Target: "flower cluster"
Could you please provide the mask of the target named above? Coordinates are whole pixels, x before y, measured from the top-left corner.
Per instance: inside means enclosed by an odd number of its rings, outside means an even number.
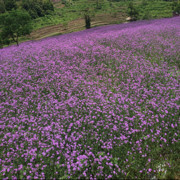
[[[161,160],[166,168],[171,168],[170,160],[177,160],[179,140],[179,120],[180,96],[179,83],[180,77],[179,73],[180,18],[175,17],[167,19],[144,21],[95,28],[83,31],[45,39],[40,41],[22,43],[19,47],[13,46],[0,50],[0,178],[8,179],[73,178],[82,178],[93,179],[102,178],[106,179],[115,178],[146,178],[153,173],[158,173],[158,166]]]

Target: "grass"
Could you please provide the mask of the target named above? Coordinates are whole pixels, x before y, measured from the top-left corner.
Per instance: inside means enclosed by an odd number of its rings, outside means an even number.
[[[59,4],[61,4],[61,2],[55,4],[55,7],[58,7],[58,8],[55,8],[55,14],[49,16],[49,19],[48,17],[40,18],[37,19],[34,24],[34,28],[36,29],[44,27],[48,25],[55,25],[60,24],[64,21],[70,22],[71,21],[78,18],[82,18],[83,16],[83,10],[86,9],[86,4],[81,0],[73,2],[73,5],[69,6],[60,8],[59,9]],[[140,14],[139,20],[140,19],[144,16],[147,11],[152,15],[152,18],[157,18],[172,17],[172,10],[171,8],[172,2],[160,1],[155,2],[151,1],[147,1],[147,5],[143,5],[141,1],[138,0],[134,2],[136,6],[139,10]],[[105,1],[102,5],[101,9],[96,9],[96,4],[94,3],[90,3],[89,2],[88,7],[94,8],[95,11],[94,11],[96,15],[100,14],[109,13],[109,14],[121,12],[123,13],[127,13],[127,9],[129,1],[112,2],[112,6],[111,7],[109,2],[105,0]]]
[[[1,97],[0,102],[0,179],[10,179],[65,179],[70,178],[93,179],[98,178],[105,179],[149,179],[153,177],[161,179],[179,179],[179,173],[179,111],[179,82],[180,78],[179,55],[179,17],[148,21],[141,21],[118,25],[107,26],[49,38],[39,41],[22,43],[19,47],[13,46],[0,50],[0,93]]]
[[[84,0],[77,0],[79,1],[74,1],[72,5],[65,6],[60,2],[54,4],[55,9],[54,13],[52,13],[43,17],[40,17],[34,20],[33,21],[33,31],[30,36],[25,36],[27,37],[20,38],[20,42],[31,40],[37,40],[46,37],[58,34],[64,34],[75,31],[85,29],[85,24],[80,24],[84,17],[83,15],[84,11],[87,7],[91,9],[92,13],[92,27],[94,27],[111,24],[119,24],[125,22],[128,16],[127,12],[127,8],[130,1],[111,2],[111,4],[106,0],[101,4],[101,8],[97,8],[96,3],[84,3]],[[156,19],[163,18],[172,17],[172,2],[166,1],[145,1],[145,3],[141,0],[135,0],[134,3],[139,12],[138,20],[147,19]],[[81,27],[75,28],[70,26],[64,30],[64,24],[71,24],[74,22]],[[53,28],[49,29],[50,25]],[[59,28],[56,27],[59,26]]]

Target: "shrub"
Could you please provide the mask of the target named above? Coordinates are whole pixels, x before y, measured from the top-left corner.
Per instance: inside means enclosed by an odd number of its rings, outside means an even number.
[[[50,14],[51,11],[54,11],[54,8],[52,3],[50,2],[52,1],[47,0],[49,1],[35,0],[23,0],[22,4],[22,8],[23,8],[28,11],[32,18],[35,19],[35,18],[45,16],[46,14]]]

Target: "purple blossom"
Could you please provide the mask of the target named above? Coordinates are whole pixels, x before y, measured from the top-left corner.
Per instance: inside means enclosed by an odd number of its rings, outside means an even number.
[[[18,179],[19,173],[26,179],[36,178],[41,179],[65,178],[76,179],[84,176],[90,179],[104,179],[120,177],[125,179],[133,176],[128,176],[132,169],[136,168],[136,177],[140,179],[147,179],[146,174],[154,171],[165,149],[169,152],[166,156],[170,159],[174,158],[173,154],[177,153],[177,145],[179,141],[179,100],[180,96],[179,85],[180,78],[178,65],[180,34],[180,17],[146,21],[142,21],[125,24],[107,26],[45,39],[40,41],[23,43],[18,46],[11,46],[0,50],[0,148],[0,161],[2,178]]]

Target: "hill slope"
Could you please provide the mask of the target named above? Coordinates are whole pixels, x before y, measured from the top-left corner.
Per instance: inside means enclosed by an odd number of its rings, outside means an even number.
[[[117,24],[125,22],[128,17],[128,5],[130,1],[118,1],[120,2],[113,1],[109,1],[105,0],[100,2],[97,8],[97,1],[94,0],[92,1],[76,0],[69,4],[63,3],[62,1],[58,1],[54,2],[55,12],[49,12],[49,14],[38,18],[33,20],[33,27],[34,29],[30,36],[20,38],[21,43],[26,40],[33,40],[42,39],[42,38],[71,32],[78,31],[85,29],[84,12],[89,8],[91,12],[92,18],[91,16],[92,22],[91,27],[100,26],[110,24]],[[172,17],[172,2],[168,1],[150,1],[134,0],[134,5],[139,13],[138,19],[155,19],[167,17]],[[17,1],[18,6],[20,7],[21,1]]]
[[[179,84],[180,78],[179,69],[180,17],[172,18],[101,27],[79,32],[44,39],[40,41],[22,43],[19,47],[13,46],[0,50],[0,161],[0,178],[18,179],[23,178],[32,179],[70,178],[74,179],[79,178],[104,178],[140,179],[156,177],[157,178],[178,179],[179,159],[178,155],[179,149],[179,119],[180,97]]]

